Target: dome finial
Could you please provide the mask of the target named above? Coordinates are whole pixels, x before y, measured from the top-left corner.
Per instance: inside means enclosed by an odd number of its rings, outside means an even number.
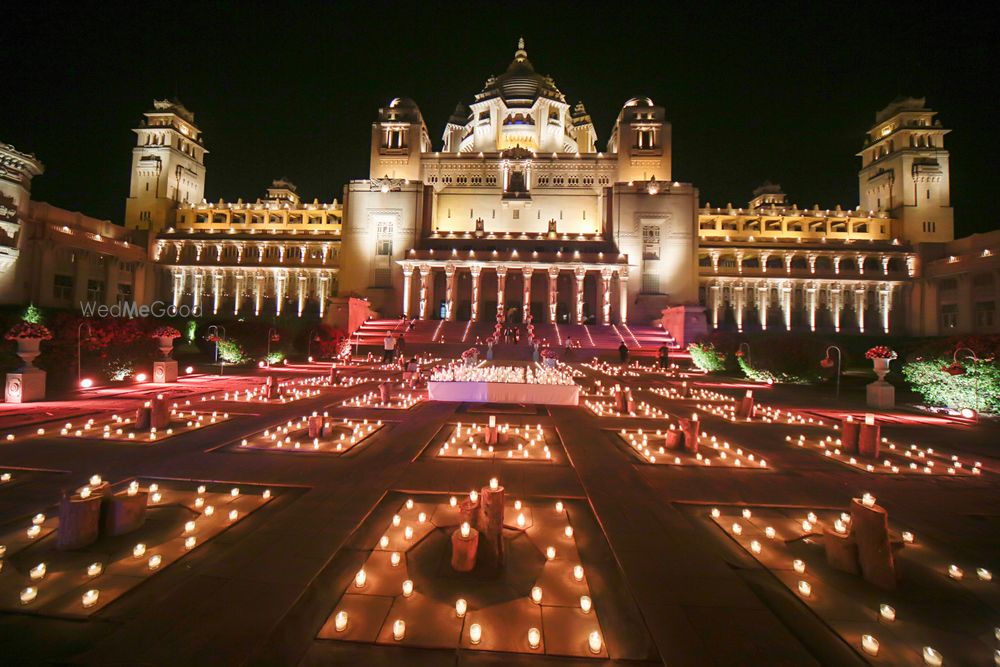
[[[527,54],[525,48],[524,37],[519,38],[517,51],[515,53],[515,61],[521,62],[527,59]]]

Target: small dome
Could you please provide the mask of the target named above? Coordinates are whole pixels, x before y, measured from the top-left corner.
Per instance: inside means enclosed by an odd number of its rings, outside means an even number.
[[[626,102],[625,107],[635,107],[639,106],[646,107],[651,107],[655,106],[651,99],[648,97],[634,97]]]
[[[545,97],[564,102],[565,98],[550,77],[537,73],[527,56],[522,38],[519,42],[514,59],[504,73],[487,81],[484,89],[478,97],[485,98],[499,96],[506,102],[533,102],[540,97]]]

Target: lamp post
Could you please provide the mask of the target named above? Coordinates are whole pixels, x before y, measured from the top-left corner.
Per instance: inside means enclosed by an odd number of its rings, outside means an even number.
[[[738,347],[738,352],[742,354],[746,358],[747,364],[751,364],[751,348],[749,342],[741,342]]]
[[[839,399],[842,358],[842,351],[837,345],[832,345],[827,348],[825,353],[826,355],[825,359],[821,361],[821,365],[828,367],[832,366],[833,361],[830,354],[831,350],[835,350],[837,353],[836,389],[836,395]]]
[[[82,355],[81,351],[82,335],[82,328],[86,325],[88,336],[88,338],[92,336],[92,330],[90,324],[86,320],[82,320],[78,326],[78,347],[77,351],[78,369],[78,386],[81,386],[82,378]]]
[[[316,335],[317,330],[318,329],[314,328],[309,331],[308,337],[307,348],[307,359],[312,362],[311,345],[315,338],[319,338]]]
[[[270,366],[271,345],[272,339],[277,335],[278,331],[273,327],[269,327],[267,335],[267,351],[265,360],[267,365]]]
[[[224,340],[226,335],[225,332],[225,327],[222,325],[210,325],[207,330],[209,336],[214,336],[215,340],[214,359],[215,363],[219,363],[221,376],[223,374],[224,362],[220,363],[219,361],[218,344],[220,339]],[[220,337],[220,328],[222,332]]]

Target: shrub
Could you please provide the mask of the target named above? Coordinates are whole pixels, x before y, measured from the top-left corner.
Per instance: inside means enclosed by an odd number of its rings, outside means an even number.
[[[126,354],[116,354],[105,358],[101,366],[101,374],[109,381],[121,382],[131,378],[135,372],[135,366],[134,359]]]
[[[952,365],[952,356],[948,355],[909,361],[904,364],[902,370],[903,375],[914,391],[920,394],[929,405],[957,410],[965,408],[977,408],[981,412],[995,413],[1000,412],[1000,367],[992,360],[973,361],[969,360],[961,361],[966,373],[959,375],[952,375],[941,369]]]
[[[691,355],[692,361],[698,368],[706,372],[718,372],[724,370],[726,365],[725,361],[726,357],[723,353],[717,350],[713,344],[709,343],[691,343],[688,348]]]
[[[278,351],[272,351],[271,353],[265,356],[265,360],[268,365],[275,365],[281,363],[281,361],[285,359],[285,355],[284,352]],[[221,349],[220,351],[220,357],[221,355]]]
[[[231,339],[217,340],[218,350],[218,356],[221,361],[231,364],[237,364],[248,360],[243,348],[237,340]]]

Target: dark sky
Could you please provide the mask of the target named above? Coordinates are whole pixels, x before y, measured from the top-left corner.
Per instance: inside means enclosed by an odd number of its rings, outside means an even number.
[[[876,111],[901,94],[926,97],[951,133],[952,192],[959,235],[998,227],[994,158],[1000,151],[997,128],[997,19],[969,2],[865,4],[807,2],[726,5],[706,3],[431,3],[189,3],[177,2],[115,3],[24,3],[8,10],[0,35],[3,54],[0,140],[35,154],[46,164],[46,173],[35,181],[34,197],[120,223],[127,195],[133,128],[154,97],[176,96],[195,113],[208,147],[207,195],[211,199],[257,199],[273,177],[288,176],[306,200],[339,198],[348,179],[367,177],[370,128],[378,107],[395,96],[411,96],[420,106],[437,149],[445,122],[458,100],[468,101],[489,75],[504,71],[522,34],[536,69],[553,77],[570,102],[583,99],[597,126],[599,150],[604,148],[616,114],[627,98],[646,94],[665,107],[674,132],[674,178],[700,187],[702,203],[745,205],[753,188],[766,179],[781,183],[792,201],[804,206],[857,205],[857,151]]]

